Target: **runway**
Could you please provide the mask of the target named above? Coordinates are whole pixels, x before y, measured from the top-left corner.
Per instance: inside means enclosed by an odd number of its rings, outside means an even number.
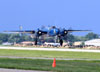
[[[0,72],[51,72],[49,71],[41,71],[29,70],[24,70],[14,69],[10,69],[0,68]]]
[[[59,48],[38,48],[26,47],[0,47],[0,49],[7,49],[20,50],[35,50],[48,51],[66,51],[79,52],[96,52],[100,53],[100,50],[91,50],[79,49],[71,49]]]

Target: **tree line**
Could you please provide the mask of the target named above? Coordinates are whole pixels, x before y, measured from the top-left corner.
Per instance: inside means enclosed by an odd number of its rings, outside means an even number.
[[[9,42],[14,43],[14,42],[19,43],[25,41],[34,41],[35,40],[33,36],[33,39],[30,35],[22,34],[24,35],[16,34],[8,34],[0,33],[0,44],[1,44],[5,42]],[[99,38],[99,35],[92,32],[88,33],[87,35],[83,36],[76,36],[72,34],[69,34],[64,37],[63,38],[65,42],[69,41],[70,42],[81,41],[85,41],[93,39]],[[54,37],[53,37],[48,36],[47,38],[45,34],[43,37],[42,35],[39,39],[39,42],[55,42]]]

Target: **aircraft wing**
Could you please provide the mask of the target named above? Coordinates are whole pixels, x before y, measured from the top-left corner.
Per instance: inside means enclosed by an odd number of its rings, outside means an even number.
[[[33,30],[24,30],[26,31],[22,30],[24,31],[5,31],[3,32],[15,33],[27,33],[34,34],[36,32]]]
[[[90,30],[67,30],[65,31],[72,32],[83,32],[92,31]]]

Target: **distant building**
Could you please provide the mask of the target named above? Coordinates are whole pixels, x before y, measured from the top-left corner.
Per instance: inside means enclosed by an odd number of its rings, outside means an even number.
[[[30,46],[36,44],[34,42],[30,41],[24,41],[19,44],[25,46],[29,45]]]
[[[63,46],[68,46],[69,44],[69,42],[65,42],[64,41]]]
[[[6,46],[10,45],[13,45],[13,43],[5,42],[1,44],[4,45],[8,45]]]
[[[87,41],[83,42],[86,44],[84,45],[95,46],[100,46],[100,39],[95,39]]]
[[[73,45],[76,46],[82,45],[83,41],[76,41],[78,42],[74,42]]]
[[[45,42],[44,45],[48,45],[55,46],[60,46],[60,43],[53,43]]]

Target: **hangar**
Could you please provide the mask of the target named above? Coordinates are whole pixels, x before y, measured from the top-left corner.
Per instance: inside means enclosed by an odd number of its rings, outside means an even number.
[[[83,42],[85,43],[85,45],[94,46],[100,46],[100,39],[93,39],[91,40]]]

